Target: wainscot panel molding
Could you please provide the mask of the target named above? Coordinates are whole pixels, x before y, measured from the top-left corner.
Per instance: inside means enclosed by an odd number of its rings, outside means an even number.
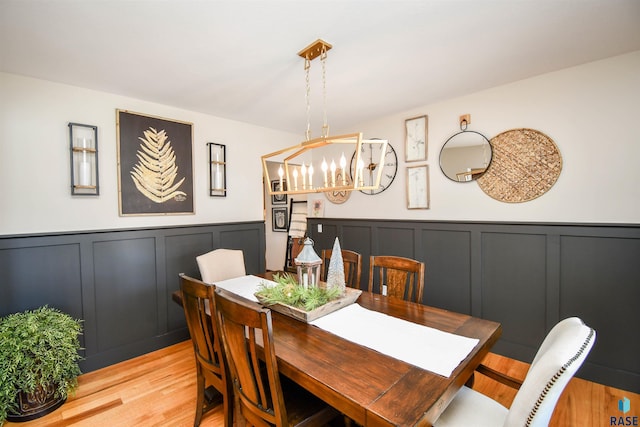
[[[188,333],[182,308],[171,300],[171,294],[179,288],[179,272],[200,278],[195,256],[217,248],[243,249],[247,274],[256,274],[265,271],[265,222],[240,222],[189,226],[10,236],[0,236],[0,316],[45,305],[57,308],[84,321],[84,332],[81,338],[84,359],[80,365],[84,373],[188,339]]]
[[[420,260],[426,264],[425,289],[423,303],[500,322],[503,327],[503,335],[492,351],[530,363],[546,334],[558,321],[571,316],[578,316],[597,330],[596,345],[577,376],[640,394],[640,341],[637,330],[640,320],[640,225],[612,224],[499,223],[475,222],[414,221],[308,218],[308,227],[316,252],[332,247],[335,237],[339,237],[342,248],[360,252],[363,258],[362,290],[368,286],[369,255],[399,255]],[[320,223],[324,232],[317,232]]]

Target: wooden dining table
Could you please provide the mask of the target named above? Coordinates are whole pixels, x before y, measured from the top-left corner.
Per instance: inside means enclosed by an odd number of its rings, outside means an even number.
[[[337,336],[318,327],[276,312],[272,312],[275,347],[280,372],[296,382],[362,426],[431,426],[451,401],[460,387],[464,385],[485,356],[501,335],[501,327],[499,323],[441,309],[363,291],[356,303],[365,308],[446,332],[480,340],[449,377],[442,376]],[[181,294],[179,290],[172,295],[175,301],[181,304]]]

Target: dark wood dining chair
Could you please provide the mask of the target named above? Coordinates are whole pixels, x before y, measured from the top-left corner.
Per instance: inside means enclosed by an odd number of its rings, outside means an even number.
[[[360,284],[362,269],[362,257],[359,253],[349,250],[342,249],[341,251],[343,262],[346,286],[358,289],[360,288]],[[321,258],[323,262],[323,266],[321,274],[321,280],[326,281],[330,261],[333,251],[329,249],[324,249],[321,253]]]
[[[407,301],[422,303],[424,287],[425,266],[422,262],[408,258],[395,256],[370,256],[370,261],[368,291],[373,293],[376,288],[378,293],[403,299]]]
[[[271,310],[218,287],[215,292],[215,300],[222,342],[235,394],[235,401],[238,406],[237,414],[241,414],[250,426],[318,426],[325,425],[339,414],[336,410],[284,376],[280,376],[274,347]]]
[[[195,354],[197,391],[194,427],[199,426],[203,416],[207,412],[222,403],[224,411],[224,427],[233,427],[233,391],[226,370],[215,317],[210,314],[215,313],[214,306],[214,286],[208,285],[201,281],[185,275],[180,275],[180,285],[182,293],[182,303]]]

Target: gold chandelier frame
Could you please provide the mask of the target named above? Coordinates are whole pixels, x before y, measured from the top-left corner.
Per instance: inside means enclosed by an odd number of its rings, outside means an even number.
[[[379,187],[382,174],[382,166],[386,152],[388,141],[377,139],[363,139],[362,133],[353,133],[332,137],[328,136],[328,127],[325,106],[322,136],[314,139],[310,139],[309,94],[309,70],[311,61],[317,57],[321,57],[323,68],[323,90],[326,99],[325,63],[328,52],[332,47],[329,43],[319,39],[298,53],[305,61],[305,68],[307,83],[307,123],[306,140],[300,143],[262,156],[262,164],[267,188],[270,195],[289,195],[328,192],[363,190],[373,190]],[[331,162],[331,180],[328,179],[328,168],[324,157],[321,169],[324,176],[319,181],[316,176],[316,181],[323,185],[315,185],[313,181],[314,169],[312,164],[313,156],[308,169],[304,161],[300,163],[299,157],[311,151],[332,144],[352,145],[355,153],[352,160],[352,164],[348,166],[343,154],[339,162],[342,175],[341,179],[335,180],[334,175],[337,169],[334,161]],[[379,159],[369,159],[370,164],[364,164],[361,154],[368,144],[381,146]],[[267,163],[268,159],[281,163],[278,179],[271,179]],[[369,171],[372,181],[365,185],[364,180],[364,171]],[[354,175],[352,180],[347,180],[345,176],[351,172],[347,168],[354,168]],[[285,177],[288,184],[283,186],[283,181]],[[280,185],[271,185],[280,181]]]

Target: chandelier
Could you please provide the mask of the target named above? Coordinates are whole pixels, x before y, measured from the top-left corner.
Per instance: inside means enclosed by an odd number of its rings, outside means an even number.
[[[326,66],[327,52],[333,47],[328,43],[319,39],[298,53],[304,60],[306,88],[307,125],[304,142],[261,156],[265,181],[270,195],[287,195],[360,190],[373,190],[379,187],[382,174],[382,165],[388,141],[377,139],[364,140],[361,132],[330,137],[326,109]],[[311,140],[310,111],[310,82],[309,73],[312,60],[319,57],[322,65],[323,101],[323,124],[321,136]],[[271,176],[267,161],[280,163],[276,176]],[[379,158],[368,157],[369,164],[365,164],[363,153],[373,153],[381,153]]]

